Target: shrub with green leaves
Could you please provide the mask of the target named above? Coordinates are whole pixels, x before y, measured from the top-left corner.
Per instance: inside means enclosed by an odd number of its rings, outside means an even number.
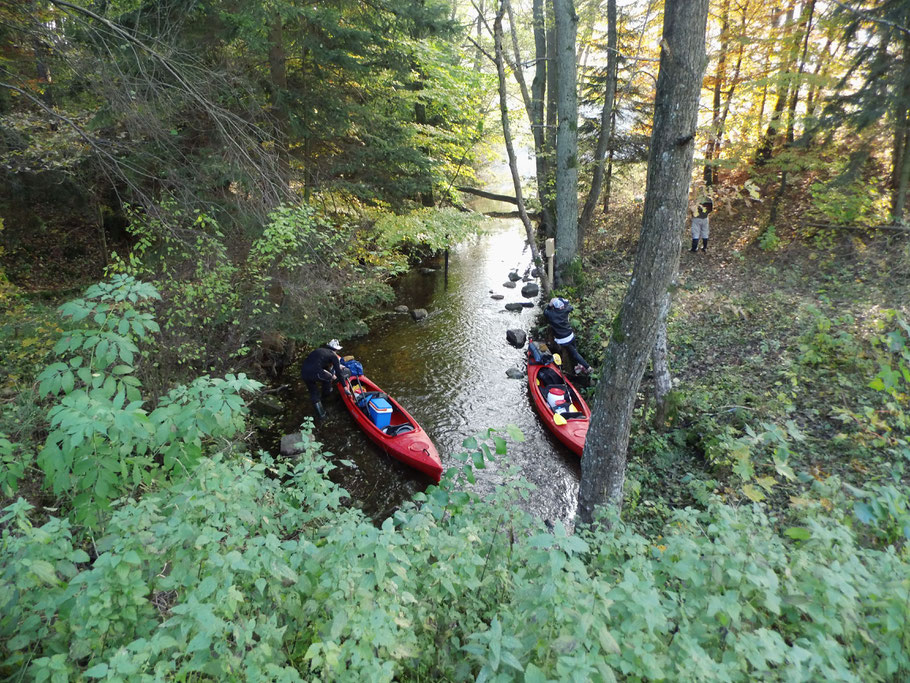
[[[156,289],[127,275],[116,275],[108,282],[89,287],[84,297],[64,304],[59,311],[77,324],[64,334],[53,350],[63,359],[50,365],[38,376],[40,396],[53,395],[58,401],[48,412],[49,432],[37,461],[55,495],[66,497],[77,520],[95,528],[101,521],[100,514],[114,498],[167,477],[192,471],[207,444],[216,439],[230,439],[243,428],[246,409],[240,392],[259,389],[260,384],[242,375],[219,379],[202,376],[186,386],[180,385],[159,399],[152,410],[146,409],[135,370],[141,354],[138,343],[159,328],[147,306],[158,297]]]
[[[853,529],[819,505],[803,506],[783,532],[758,504],[737,508],[710,501],[705,510],[677,510],[654,536],[645,536],[615,519],[612,529],[572,534],[559,523],[550,529],[520,507],[527,485],[517,479],[483,500],[470,491],[467,475],[504,451],[506,442],[492,432],[465,443],[464,464],[378,525],[343,504],[344,492],[324,476],[332,467],[305,427],[305,451],[293,471],[265,456],[204,459],[185,480],[119,505],[91,557],[79,547],[67,522],[53,519],[35,528],[22,501],[4,510],[0,578],[0,672],[43,680],[85,677],[104,680],[182,680],[195,677],[223,680],[669,680],[894,681],[910,674],[910,560],[906,550],[861,548]]]

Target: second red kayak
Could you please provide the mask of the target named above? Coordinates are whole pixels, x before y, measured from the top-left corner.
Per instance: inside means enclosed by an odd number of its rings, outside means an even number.
[[[527,370],[529,389],[534,406],[544,423],[557,439],[579,456],[582,456],[591,414],[589,407],[576,389],[561,371],[548,353],[541,352],[529,339],[527,355]]]
[[[339,392],[347,409],[367,436],[393,458],[426,474],[439,483],[443,470],[440,457],[430,438],[411,415],[394,399],[381,390],[379,386],[362,374],[351,378],[348,382],[338,381]]]

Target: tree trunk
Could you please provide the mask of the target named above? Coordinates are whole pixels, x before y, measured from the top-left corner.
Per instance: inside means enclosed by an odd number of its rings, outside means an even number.
[[[590,229],[595,208],[599,199],[604,175],[605,159],[611,140],[613,113],[616,89],[618,64],[617,43],[617,22],[616,0],[608,0],[607,13],[608,20],[607,71],[607,80],[605,90],[605,97],[595,155],[591,186],[583,208],[579,226],[579,240],[583,243],[584,237]]]
[[[476,6],[477,14],[475,25],[476,45],[474,59],[473,70],[478,73],[481,73],[483,52],[481,48],[482,31],[484,8],[484,0],[480,0]],[[453,7],[456,5],[453,2]]]
[[[734,92],[739,81],[744,54],[745,47],[746,25],[746,13],[749,3],[747,2],[742,9],[742,19],[740,37],[739,41],[740,45],[736,64],[732,78],[730,80],[730,86],[726,94],[726,98],[720,118],[717,127],[715,145],[712,154],[713,160],[719,159],[721,150],[723,145],[723,137],[726,123],[729,113]],[[718,169],[715,163],[712,170],[713,177],[713,183],[718,183]]]
[[[557,108],[558,112],[556,146],[556,244],[555,265],[557,283],[564,276],[566,267],[579,254],[578,235],[578,212],[577,181],[578,177],[577,158],[577,94],[576,87],[577,71],[575,42],[578,18],[575,12],[573,0],[554,0],[553,4],[556,39],[555,63],[557,80]]]
[[[802,34],[803,49],[800,58],[795,81],[792,83],[790,100],[788,104],[787,129],[786,142],[791,146],[795,139],[795,128],[796,110],[798,103],[800,90],[802,85],[802,76],[804,72],[812,28],[812,22],[815,6],[815,0],[809,0],[808,7],[802,12],[807,18],[799,23]]]
[[[725,0],[722,9],[722,14],[720,40],[720,49],[716,68],[712,104],[712,123],[708,136],[708,140],[705,152],[705,165],[703,171],[703,177],[706,187],[710,187],[717,182],[717,167],[712,163],[717,153],[720,126],[722,91],[726,78],[726,61],[729,39],[729,0]]]
[[[507,90],[504,61],[502,20],[506,10],[505,4],[508,0],[501,0],[494,22],[494,41],[501,115],[504,139],[512,178],[515,191],[515,197],[520,217],[525,228],[528,242],[535,265],[538,269],[542,289],[546,298],[550,297],[552,290],[536,245],[534,229],[526,210],[522,195],[521,182],[510,131],[510,125],[508,111]]]
[[[535,24],[534,28],[536,68],[530,91],[526,85],[518,43],[517,30],[510,2],[506,2],[506,10],[508,14],[513,52],[513,62],[511,66],[519,87],[528,117],[534,145],[538,195],[542,207],[541,220],[544,231],[548,235],[554,228],[553,219],[544,200],[547,193],[549,170],[547,160],[546,142],[543,124],[543,106],[544,88],[546,84],[546,43],[543,25],[538,26],[538,21],[543,22],[542,0],[535,0]]]
[[[535,144],[536,179],[537,183],[538,199],[541,206],[541,227],[545,235],[551,236],[555,235],[555,219],[550,200],[550,155],[552,147],[548,146],[548,137],[544,115],[548,71],[547,31],[543,0],[533,0],[533,28],[535,48],[535,71],[531,86],[531,102],[532,108],[530,115]]]
[[[289,115],[286,101],[287,89],[286,51],[284,46],[283,25],[280,18],[274,18],[269,30],[269,50],[268,57],[272,90],[272,104],[275,123],[275,133],[278,158],[278,173],[282,184],[288,188],[290,181],[289,125]]]
[[[680,253],[679,230],[684,223],[697,127],[698,104],[705,64],[705,32],[709,0],[666,0],[663,35],[648,167],[646,195],[638,250],[631,281],[613,325],[600,382],[597,387],[592,416],[582,460],[582,476],[579,494],[578,516],[581,523],[593,523],[597,507],[607,503],[621,505],[631,418],[642,375],[655,339],[661,305],[675,276]]]
[[[604,184],[604,195],[603,212],[605,216],[609,214],[611,197],[612,181],[612,175],[614,151],[611,146],[608,156]],[[611,124],[611,139],[613,139],[613,131],[615,128],[615,119]]]
[[[667,322],[671,298],[669,290],[661,301],[659,310],[656,339],[651,354],[652,368],[654,376],[654,386],[655,404],[654,427],[661,432],[665,429],[668,415],[668,396],[672,388],[672,378],[668,363],[668,349]]]
[[[908,187],[910,183],[910,39],[905,33],[902,37],[903,47],[902,51],[903,63],[900,91],[895,103],[895,122],[894,143],[892,163],[893,167],[892,176],[892,197],[891,208],[892,220],[898,224],[902,224],[907,201]]]
[[[548,174],[546,182],[546,193],[541,199],[542,204],[552,218],[552,222],[548,227],[550,231],[545,233],[549,237],[555,237],[556,231],[555,181],[554,177],[556,140],[557,134],[557,98],[556,41],[552,12],[548,18],[546,37],[547,72],[545,138],[548,163]],[[553,3],[547,3],[551,7]]]
[[[761,166],[772,158],[780,119],[786,107],[789,92],[790,80],[790,71],[795,60],[796,54],[791,43],[790,48],[785,50],[781,58],[781,63],[777,78],[777,90],[775,106],[769,121],[768,126],[756,152],[755,159],[756,165]],[[791,1],[788,8],[782,31],[782,37],[785,41],[793,26],[794,20],[795,1]],[[798,52],[798,41],[795,47]]]

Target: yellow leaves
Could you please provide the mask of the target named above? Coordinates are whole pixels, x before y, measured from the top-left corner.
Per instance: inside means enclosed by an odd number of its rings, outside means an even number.
[[[762,488],[766,491],[770,492],[774,486],[778,483],[774,477],[770,476],[764,476],[756,478],[756,483]]]
[[[766,498],[766,497],[759,488],[750,484],[745,484],[742,489],[743,493],[751,500],[754,502],[760,502]]]

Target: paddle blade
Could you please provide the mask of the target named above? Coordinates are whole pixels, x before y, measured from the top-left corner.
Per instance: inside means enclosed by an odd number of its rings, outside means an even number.
[[[558,366],[561,366],[562,362],[560,354],[556,353],[558,354],[553,354],[553,359],[554,363]]]
[[[561,426],[567,424],[567,421],[563,418],[561,414],[556,413],[554,416],[553,420],[556,425]]]

